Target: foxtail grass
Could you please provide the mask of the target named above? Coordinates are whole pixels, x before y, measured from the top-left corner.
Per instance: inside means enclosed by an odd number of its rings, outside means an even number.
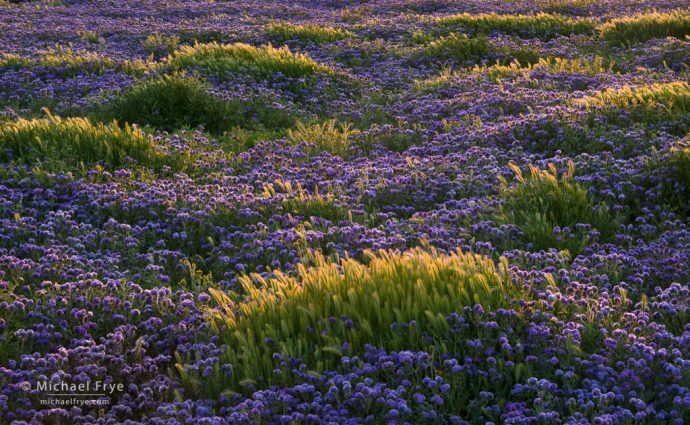
[[[485,36],[470,37],[464,34],[451,33],[450,35],[436,39],[427,44],[418,56],[421,58],[431,58],[443,61],[453,60],[458,62],[477,61],[492,52],[492,46]]]
[[[264,186],[263,196],[266,198],[271,198],[276,196],[278,192],[276,189],[276,185],[281,193],[285,194],[282,204],[284,211],[293,215],[298,215],[306,219],[313,217],[317,217],[329,220],[333,222],[337,222],[348,218],[348,211],[335,203],[335,197],[332,192],[320,193],[318,187],[316,187],[313,194],[309,194],[301,185],[299,182],[294,186],[288,181],[277,180],[275,184],[268,184]]]
[[[535,37],[547,40],[559,36],[567,36],[573,34],[585,34],[592,33],[597,25],[595,20],[587,18],[574,18],[556,14],[540,13],[532,15],[520,14],[501,14],[491,13],[477,14],[463,13],[454,15],[444,16],[437,19],[437,23],[443,30],[456,31],[463,30],[486,34],[497,32],[519,36],[525,38]]]
[[[326,152],[344,158],[348,157],[350,145],[350,140],[352,136],[358,134],[358,130],[351,128],[350,123],[337,123],[335,119],[319,123],[307,125],[302,122],[298,122],[294,128],[288,129],[287,134],[287,141],[294,145],[304,142],[308,144],[307,152],[311,156],[317,155],[322,152]]]
[[[310,262],[314,267],[299,266],[295,277],[276,271],[274,277],[265,279],[257,275],[244,276],[239,280],[246,295],[240,300],[214,289],[210,290],[220,308],[211,312],[211,322],[229,348],[225,360],[234,366],[230,380],[219,377],[216,383],[226,390],[241,390],[244,384],[267,385],[280,382],[281,376],[274,354],[287,358],[300,358],[314,372],[333,369],[340,363],[342,356],[361,355],[367,343],[389,350],[433,349],[438,352],[447,352],[442,336],[447,330],[446,315],[477,303],[489,309],[507,306],[509,296],[517,289],[508,275],[508,263],[503,258],[498,266],[489,257],[459,252],[448,255],[417,249],[403,253],[385,252],[365,252],[367,264],[348,258],[333,262],[316,253]],[[393,324],[413,323],[414,332],[399,332]],[[431,343],[420,337],[422,333],[433,337]]]
[[[500,196],[502,203],[497,216],[497,221],[503,224],[514,224],[522,231],[524,243],[529,244],[529,248],[536,250],[555,248],[559,250],[567,249],[574,254],[579,253],[583,247],[592,242],[605,241],[613,236],[616,226],[616,221],[605,205],[597,205],[584,187],[574,181],[575,169],[571,160],[566,171],[560,177],[554,164],[550,164],[546,171],[530,164],[529,175],[525,176],[517,165],[509,164],[515,175],[515,184],[511,186],[505,178],[500,178],[502,190]]]
[[[590,58],[541,58],[535,63],[522,65],[519,61],[514,61],[508,64],[496,64],[488,66],[482,66],[478,65],[473,68],[471,72],[484,75],[490,80],[496,81],[502,78],[517,74],[530,73],[536,71],[541,71],[555,74],[588,75],[598,75],[613,72],[615,69],[615,63],[600,56]]]
[[[690,35],[690,11],[684,10],[674,10],[676,11],[664,12],[641,13],[631,16],[614,19],[602,25],[599,29],[600,36],[605,40],[614,45],[624,46],[647,41],[654,38],[673,37],[683,40],[686,36]]]
[[[669,83],[660,83],[639,87],[625,86],[621,88],[612,88],[578,100],[577,104],[598,114],[604,114],[612,123],[624,123],[628,118],[633,121],[648,124],[659,124],[674,125],[669,130],[680,135],[688,131],[687,117],[690,112],[690,85],[686,82],[681,81]],[[628,113],[621,115],[621,110]]]
[[[0,157],[5,161],[19,161],[27,164],[47,166],[60,164],[75,167],[86,164],[104,163],[116,168],[126,164],[129,157],[144,165],[154,165],[163,160],[162,156],[156,149],[152,138],[138,128],[127,125],[120,126],[114,121],[108,124],[98,122],[94,123],[87,118],[74,117],[65,119],[50,115],[45,119],[21,120],[3,123],[0,129]]]
[[[318,63],[305,54],[291,52],[287,46],[277,48],[270,45],[258,47],[242,43],[230,44],[221,44],[213,42],[204,44],[196,44],[192,46],[182,46],[166,59],[166,63],[176,70],[195,68],[201,67],[222,77],[230,74],[245,73],[255,78],[262,79],[269,79],[278,74],[294,78],[306,77],[318,73],[331,74],[335,71],[328,66]]]
[[[353,36],[350,32],[342,29],[328,26],[324,26],[313,24],[293,24],[285,22],[274,22],[269,24],[266,30],[267,34],[273,39],[280,42],[284,42],[294,40],[319,44],[341,40]]]

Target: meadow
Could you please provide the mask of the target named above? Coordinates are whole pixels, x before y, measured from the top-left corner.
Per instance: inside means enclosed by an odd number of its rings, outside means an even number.
[[[292,2],[273,0],[0,0],[0,425],[125,424],[569,424],[573,425],[690,424],[690,11],[687,0],[300,0]],[[46,404],[45,384],[123,384],[97,399],[101,404]]]

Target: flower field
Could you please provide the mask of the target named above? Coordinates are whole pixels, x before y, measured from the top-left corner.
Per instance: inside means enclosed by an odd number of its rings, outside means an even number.
[[[0,424],[599,424],[690,424],[690,5],[687,0],[182,0],[0,0]]]

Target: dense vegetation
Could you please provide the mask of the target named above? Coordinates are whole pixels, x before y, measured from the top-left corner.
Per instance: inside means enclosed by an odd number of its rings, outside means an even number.
[[[688,424],[690,420],[690,23],[686,0],[536,0],[392,0],[376,2],[169,1],[0,1],[0,424],[544,424]],[[40,386],[47,382],[92,385],[75,398]],[[102,396],[95,383],[123,384]]]

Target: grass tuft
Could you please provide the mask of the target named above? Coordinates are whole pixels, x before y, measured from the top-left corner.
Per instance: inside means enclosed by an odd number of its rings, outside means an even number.
[[[332,119],[320,124],[314,124],[308,126],[301,122],[297,123],[294,129],[288,129],[287,136],[288,141],[294,145],[304,142],[308,144],[307,153],[311,156],[315,156],[324,151],[343,158],[347,158],[349,152],[351,136],[357,134],[358,130],[352,129],[350,123],[344,123],[338,124],[336,120]]]
[[[292,40],[298,40],[304,42],[309,42],[319,44],[341,40],[353,35],[348,31],[338,28],[313,24],[303,24],[299,25],[283,22],[275,22],[268,25],[267,32],[270,37],[276,41],[280,42],[284,42]]]
[[[157,57],[170,54],[177,48],[180,43],[180,38],[176,35],[167,35],[158,33],[154,33],[147,36],[143,43],[144,49],[146,52]]]
[[[690,85],[686,82],[663,83],[637,87],[626,86],[616,89],[610,89],[579,99],[577,103],[589,110],[595,110],[608,118],[611,122],[624,124],[627,117],[620,114],[621,110],[627,111],[632,121],[650,124],[661,123],[674,126],[668,130],[679,135],[687,131],[687,118],[690,113]]]
[[[470,37],[464,34],[451,33],[450,35],[432,41],[426,45],[417,57],[420,58],[432,58],[443,61],[456,61],[462,63],[468,61],[477,61],[489,54],[492,50],[492,45],[485,36]]]
[[[291,52],[287,46],[276,48],[270,45],[257,47],[242,43],[230,44],[221,44],[213,42],[205,44],[196,44],[192,46],[183,46],[167,58],[167,63],[176,70],[202,67],[213,73],[222,77],[228,74],[237,73],[245,73],[257,79],[269,79],[280,73],[286,77],[299,78],[308,76],[318,73],[332,74],[334,70],[328,66],[318,63],[305,54]]]
[[[276,184],[281,191],[287,195],[282,202],[282,208],[289,214],[301,216],[307,220],[313,217],[317,217],[329,220],[335,223],[348,218],[348,210],[336,204],[334,195],[331,191],[325,194],[320,194],[317,186],[313,195],[304,190],[299,181],[295,187],[288,181],[277,180]],[[263,197],[268,198],[276,196],[276,190],[273,184],[267,184],[264,188]]]
[[[600,56],[592,58],[541,58],[535,63],[523,65],[517,60],[505,65],[499,63],[489,66],[482,66],[478,65],[473,68],[471,72],[485,75],[490,81],[495,81],[512,75],[530,73],[536,71],[541,71],[554,74],[591,75],[597,75],[612,72],[616,69],[616,64]]]
[[[3,53],[0,56],[0,68],[27,68],[33,65],[33,60],[21,56],[13,54]]]
[[[105,43],[105,41],[97,32],[93,31],[84,31],[79,33],[79,39],[87,43],[94,44]]]
[[[574,165],[571,160],[568,165],[568,171],[559,177],[555,166],[551,163],[548,170],[542,170],[530,164],[530,175],[524,177],[519,167],[514,164],[509,165],[516,176],[517,184],[511,187],[505,178],[500,177],[502,188],[501,197],[503,201],[498,214],[497,221],[503,224],[515,224],[523,233],[525,242],[531,245],[531,249],[539,250],[552,248],[567,249],[574,254],[578,254],[586,244],[594,240],[605,241],[613,235],[615,222],[609,213],[608,208],[602,205],[595,205],[584,187],[574,182]]]
[[[541,55],[537,49],[528,47],[517,49],[504,46],[498,46],[488,40],[486,36],[481,34],[471,37],[464,34],[452,33],[447,36],[437,38],[423,46],[412,56],[412,60],[425,62],[430,60],[457,63],[461,65],[476,63],[491,57],[499,58],[498,63],[509,63],[513,61],[529,64],[539,61]]]
[[[41,66],[60,68],[65,73],[69,75],[77,75],[82,73],[101,74],[105,73],[109,69],[126,73],[130,75],[140,75],[151,69],[152,64],[139,60],[129,60],[122,62],[117,62],[111,58],[96,52],[75,50],[70,47],[58,46],[43,53],[37,63]]]
[[[687,35],[690,35],[690,12],[683,10],[678,10],[664,13],[659,12],[645,13],[614,19],[602,25],[599,29],[601,37],[610,43],[615,45],[624,46],[646,41],[654,38],[673,37],[683,40]]]
[[[618,72],[619,70],[616,63],[600,56],[596,56],[592,58],[539,58],[536,62],[523,65],[518,59],[507,63],[498,62],[492,65],[476,65],[470,69],[453,70],[449,68],[443,69],[439,75],[414,81],[415,90],[425,93],[432,92],[444,87],[468,73],[482,75],[489,81],[494,82],[516,76],[527,76],[536,71],[547,72],[552,74],[589,75],[593,76],[605,73]]]
[[[478,303],[489,309],[505,306],[507,295],[514,287],[507,273],[508,263],[503,259],[499,267],[489,258],[474,254],[457,253],[446,255],[417,249],[405,253],[367,252],[368,265],[349,258],[334,263],[317,254],[312,260],[316,267],[310,268],[300,265],[295,277],[278,272],[268,281],[256,275],[241,277],[241,284],[247,295],[245,301],[235,302],[221,291],[210,290],[222,308],[214,314],[216,324],[225,326],[221,339],[228,347],[228,361],[235,366],[231,383],[225,380],[226,388],[238,389],[243,380],[256,380],[260,386],[281,380],[275,373],[274,353],[304,360],[307,367],[316,371],[331,370],[339,365],[342,355],[361,355],[367,343],[390,350],[415,350],[436,343],[440,352],[444,351],[442,337],[429,344],[419,337],[424,333],[432,337],[443,335],[447,330],[446,315]],[[417,321],[416,332],[405,333],[396,331],[391,324]],[[350,349],[342,350],[346,342]]]
[[[118,62],[109,57],[99,53],[91,51],[75,50],[70,47],[57,46],[41,53],[40,57],[36,60],[12,54],[0,54],[0,67],[13,68],[29,68],[35,66],[40,66],[58,69],[63,76],[76,76],[83,73],[102,75],[108,70],[139,76],[152,69],[156,65],[140,60],[129,60]]]
[[[286,112],[270,107],[267,101],[258,99],[250,101],[239,99],[224,99],[209,93],[207,86],[197,79],[180,76],[165,76],[144,82],[127,91],[106,107],[102,113],[108,119],[116,119],[122,122],[135,123],[163,130],[173,130],[202,126],[211,133],[219,134],[237,127],[253,128],[253,126],[272,129],[289,127],[294,120]]]
[[[127,125],[119,127],[116,121],[109,124],[91,122],[88,118],[63,118],[50,116],[48,119],[20,120],[4,123],[0,129],[0,157],[4,161],[18,160],[29,165],[50,164],[54,166],[65,165],[73,168],[84,164],[106,163],[113,167],[125,166],[127,158],[131,158],[146,166],[155,165],[161,158],[161,154],[156,151],[153,139],[138,128]]]
[[[497,32],[528,38],[534,37],[546,40],[559,36],[567,36],[573,34],[583,34],[592,33],[597,25],[593,19],[567,17],[562,15],[542,13],[531,15],[513,15],[509,14],[503,15],[494,13],[476,14],[463,13],[437,18],[437,24],[445,30],[456,31],[463,30],[486,34]]]

